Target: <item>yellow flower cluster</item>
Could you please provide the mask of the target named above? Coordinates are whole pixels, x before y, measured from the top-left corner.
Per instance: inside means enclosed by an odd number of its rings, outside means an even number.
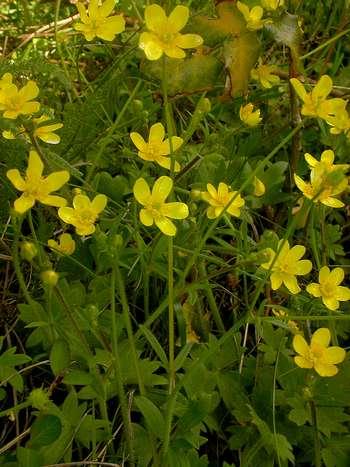
[[[330,132],[333,134],[338,134],[343,133],[350,138],[350,117],[346,109],[347,102],[343,99],[339,98],[333,98],[327,99],[333,88],[332,79],[327,75],[323,75],[316,84],[311,92],[308,93],[305,89],[304,85],[296,78],[292,78],[290,81],[296,92],[303,103],[301,111],[302,115],[310,117],[320,118],[326,121],[331,127]]]
[[[310,168],[310,182],[305,182],[299,175],[294,174],[294,180],[296,185],[306,198],[310,199],[315,203],[319,202],[327,206],[335,208],[339,208],[344,206],[343,202],[336,197],[342,193],[348,188],[348,181],[345,173],[349,168],[350,164],[334,164],[334,160],[335,156],[333,150],[326,150],[322,153],[320,161],[316,160],[311,154],[306,153],[304,157]]]

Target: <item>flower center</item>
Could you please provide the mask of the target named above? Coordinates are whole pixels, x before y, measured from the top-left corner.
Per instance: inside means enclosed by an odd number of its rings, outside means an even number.
[[[94,212],[89,209],[84,209],[80,211],[79,210],[78,216],[81,223],[86,224],[93,224],[95,221],[96,217]]]
[[[327,298],[331,298],[334,294],[335,290],[335,285],[328,282],[324,282],[326,283],[320,285],[320,287],[322,295],[323,296]]]
[[[164,32],[160,37],[162,42],[166,44],[168,44],[172,42],[175,38],[177,34],[178,33]]]
[[[310,350],[310,359],[314,361],[315,361],[319,360],[323,358],[325,352],[325,348],[322,346],[318,344],[313,344]]]
[[[8,109],[15,111],[18,111],[22,109],[23,103],[21,99],[16,95],[17,96],[13,96],[7,100]]]

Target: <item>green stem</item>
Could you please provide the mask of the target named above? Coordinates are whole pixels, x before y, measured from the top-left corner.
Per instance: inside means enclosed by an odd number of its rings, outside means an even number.
[[[138,358],[133,332],[130,316],[130,311],[129,306],[126,295],[124,281],[118,263],[119,260],[118,255],[113,269],[114,270],[113,274],[115,278],[116,283],[121,302],[123,316],[126,327],[130,348],[133,361],[136,373],[140,394],[143,395],[145,394],[145,390],[143,381],[141,373],[138,362]]]
[[[169,393],[170,395],[175,387],[175,367],[174,363],[175,359],[175,331],[174,308],[174,276],[173,272],[174,266],[173,237],[168,237],[168,268],[167,272],[168,278],[168,337],[169,353],[168,357],[169,365],[169,369],[168,373],[169,379]],[[164,104],[167,129],[169,141],[171,162],[170,165],[170,177],[174,180],[174,173],[175,161],[172,144],[173,128],[171,117],[171,113],[168,98],[168,85],[166,71],[166,59],[164,55],[162,65],[162,89]]]
[[[123,383],[121,369],[121,361],[119,351],[118,338],[118,334],[116,316],[115,298],[116,292],[116,271],[113,267],[111,275],[111,308],[112,330],[112,346],[114,357],[113,361],[114,363],[114,369],[117,388],[121,408],[122,416],[126,434],[126,439],[130,457],[130,466],[134,466],[134,449],[132,425],[129,414],[128,405]]]
[[[201,278],[204,282],[206,286],[205,291],[209,306],[213,316],[216,325],[218,329],[221,333],[225,333],[225,327],[219,312],[214,295],[210,286],[209,282],[207,278],[207,274],[204,261],[200,261],[199,266],[199,273]]]
[[[21,270],[20,261],[18,252],[19,248],[18,243],[19,245],[19,231],[20,227],[14,225],[14,238],[12,248],[12,255],[13,263],[18,282],[21,290],[28,304],[31,305],[35,302],[34,301],[31,296],[26,285],[24,277]],[[33,311],[34,309],[36,307],[33,307]]]
[[[321,459],[321,447],[318,428],[317,421],[317,412],[315,403],[312,399],[309,402],[310,405],[312,422],[314,438],[314,459],[315,467],[321,467],[322,464]]]

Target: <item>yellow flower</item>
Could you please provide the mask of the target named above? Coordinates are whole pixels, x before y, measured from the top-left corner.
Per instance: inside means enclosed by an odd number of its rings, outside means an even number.
[[[240,108],[239,115],[242,122],[246,124],[247,126],[252,127],[256,126],[260,123],[262,119],[260,116],[260,110],[258,109],[254,112],[254,107],[252,103],[247,103],[249,104],[243,105]]]
[[[43,163],[36,151],[32,150],[30,153],[25,178],[22,177],[17,169],[12,169],[7,171],[7,176],[16,189],[24,193],[14,203],[14,207],[17,212],[23,213],[30,209],[38,201],[46,205],[60,207],[66,205],[66,200],[59,196],[51,195],[51,193],[61,188],[69,179],[70,176],[67,170],[52,173],[46,177],[42,175],[44,167]]]
[[[296,92],[303,102],[301,113],[302,115],[312,117],[318,117],[325,120],[337,114],[343,107],[344,100],[339,98],[327,99],[327,97],[332,90],[333,83],[331,78],[327,75],[323,75],[310,93],[307,93],[302,83],[297,78],[292,78],[290,81]]]
[[[154,222],[158,228],[166,235],[173,236],[176,234],[176,228],[174,224],[169,218],[174,219],[184,219],[189,215],[188,207],[185,203],[177,202],[164,203],[171,191],[173,186],[173,182],[171,178],[166,176],[162,176],[156,180],[151,191],[145,179],[139,178],[135,183],[133,189],[134,195],[136,199],[143,207],[140,211],[140,221],[146,226],[152,226]]]
[[[239,217],[241,207],[244,206],[245,202],[244,200],[237,191],[231,191],[228,185],[222,182],[219,185],[217,191],[212,184],[208,183],[207,186],[207,192],[202,192],[202,199],[210,204],[207,210],[207,217],[210,219],[218,218],[227,206],[226,212],[235,217]]]
[[[346,190],[348,183],[345,175],[340,181],[336,178],[332,179],[332,174],[336,176],[335,172],[342,172],[347,170],[350,166],[349,164],[333,164],[334,160],[334,152],[331,150],[327,150],[322,153],[320,161],[317,161],[311,154],[307,153],[304,155],[306,161],[311,169],[310,182],[306,183],[302,178],[295,174],[294,175],[294,180],[296,185],[306,198],[311,199],[316,203],[319,202],[330,207],[339,208],[344,206],[343,202],[335,197]]]
[[[268,10],[275,10],[280,7],[283,6],[284,6],[284,0],[261,0],[261,3],[262,7]]]
[[[48,246],[52,249],[65,255],[71,255],[74,253],[76,244],[71,235],[67,233],[64,233],[59,236],[59,242],[56,241],[52,239],[48,240]]]
[[[87,41],[90,41],[97,37],[107,41],[112,41],[115,37],[115,35],[124,31],[125,27],[125,21],[122,15],[109,16],[113,11],[115,4],[115,0],[107,0],[99,6],[99,0],[90,0],[88,10],[86,10],[83,4],[79,2],[77,4],[81,22],[75,24],[74,28],[79,31],[84,35]]]
[[[148,142],[147,143],[139,133],[135,132],[130,133],[130,137],[134,144],[138,150],[138,154],[143,160],[156,162],[162,167],[170,170],[171,162],[171,157],[166,157],[171,153],[170,148],[170,143],[169,138],[164,141],[165,132],[164,127],[161,122],[152,125],[150,129]],[[183,144],[183,139],[176,136],[171,137],[172,150],[175,151]],[[179,163],[175,161],[174,169],[177,173],[180,169]]]
[[[76,195],[73,200],[73,207],[63,207],[58,210],[58,216],[66,223],[74,226],[77,234],[82,236],[89,235],[95,232],[95,223],[100,213],[105,209],[107,202],[107,197],[102,194],[97,194],[91,202],[87,195]]]
[[[256,68],[251,71],[251,75],[252,79],[260,82],[262,87],[268,89],[280,82],[280,78],[276,74],[272,74],[276,71],[276,67],[272,65],[263,65],[260,59],[259,64]]]
[[[350,289],[347,287],[338,285],[344,280],[344,270],[338,266],[331,271],[326,265],[319,270],[319,283],[312,283],[307,286],[306,291],[315,297],[321,297],[324,304],[327,308],[333,311],[339,309],[339,301],[346,301],[350,300]]]
[[[254,193],[253,191],[254,196],[260,197],[264,195],[266,191],[265,185],[264,184],[258,177],[254,176],[254,182],[253,180],[254,188]]]
[[[294,336],[293,341],[293,346],[298,355],[294,357],[295,363],[301,368],[309,369],[314,368],[319,375],[323,377],[330,377],[336,375],[338,372],[338,368],[334,365],[341,363],[345,358],[346,354],[345,350],[337,346],[333,346],[329,347],[331,336],[328,328],[321,328],[313,333],[310,345],[308,345],[304,337],[299,334]]]
[[[343,133],[348,137],[350,137],[350,117],[346,109],[346,103],[344,100],[344,108],[340,108],[335,115],[327,117],[327,123],[331,126],[330,133],[335,135]]]
[[[148,32],[144,32],[140,35],[139,46],[145,52],[146,56],[149,60],[158,60],[164,54],[172,58],[176,58],[183,59],[186,55],[183,49],[196,48],[203,44],[203,40],[198,34],[181,34],[180,30],[184,28],[189,18],[189,11],[188,7],[180,5],[176,6],[169,16],[167,17],[162,7],[156,4],[152,4],[145,8],[145,21]]]
[[[270,20],[263,20],[262,17],[264,12],[262,6],[255,6],[251,9],[245,4],[237,0],[237,7],[238,9],[244,17],[246,22],[247,29],[253,31],[260,29]]]
[[[53,132],[63,127],[62,123],[43,125],[41,124],[52,119],[48,115],[43,115],[38,118],[34,118],[33,121],[36,126],[34,132],[34,136],[35,136],[44,142],[51,144],[58,144],[60,141],[60,137]]]
[[[40,103],[32,100],[37,97],[39,93],[39,89],[35,82],[30,80],[28,83],[19,90],[17,86],[10,82],[4,85],[0,89],[0,110],[4,111],[3,116],[4,118],[15,119],[20,115],[29,115],[37,112],[40,107]]]
[[[289,242],[282,239],[278,244],[277,253],[270,248],[266,248],[266,253],[270,255],[270,260],[267,262],[261,265],[264,269],[269,269],[272,264],[271,270],[272,272],[270,278],[272,290],[277,290],[283,283],[292,294],[297,294],[301,290],[298,284],[296,276],[308,274],[312,268],[312,263],[308,260],[301,260],[300,258],[305,255],[306,250],[304,246],[300,245],[296,245],[291,248],[290,249]],[[283,245],[281,249],[282,242]]]

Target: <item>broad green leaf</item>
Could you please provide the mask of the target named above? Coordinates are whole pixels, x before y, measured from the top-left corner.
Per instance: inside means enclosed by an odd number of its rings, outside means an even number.
[[[128,192],[129,188],[128,180],[124,176],[120,175],[113,177],[107,172],[101,172],[95,176],[94,180],[94,184],[98,193],[104,194],[116,202],[120,202],[125,194]]]
[[[62,371],[69,367],[71,357],[70,356],[70,352],[68,343],[64,339],[59,339],[54,342],[50,354],[50,362],[51,368],[55,376],[56,376],[62,373]]]
[[[62,426],[61,422],[59,418],[53,415],[47,415],[39,417],[35,420],[31,428],[31,436],[29,446],[33,448],[39,448],[48,445],[52,443],[58,439],[60,435],[62,430]]]
[[[165,423],[164,418],[161,412],[157,406],[151,401],[147,398],[143,396],[137,396],[134,401],[136,406],[142,414],[145,420],[146,425],[150,431],[160,439],[163,439],[164,434],[165,430]]]

